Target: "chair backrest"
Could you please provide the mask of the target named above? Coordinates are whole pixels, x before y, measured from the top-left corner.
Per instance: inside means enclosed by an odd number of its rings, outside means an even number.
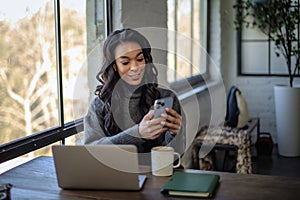
[[[235,128],[243,128],[247,126],[248,124],[248,110],[247,103],[240,90],[235,86],[231,86],[227,96],[227,104],[225,120],[225,126],[227,126]]]

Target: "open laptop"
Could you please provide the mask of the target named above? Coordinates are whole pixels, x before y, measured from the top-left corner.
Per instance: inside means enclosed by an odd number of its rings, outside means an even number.
[[[74,146],[54,145],[52,148],[56,173],[59,187],[66,189],[78,189],[101,190],[141,190],[147,176],[138,174],[138,155],[136,146],[132,145],[82,145]]]

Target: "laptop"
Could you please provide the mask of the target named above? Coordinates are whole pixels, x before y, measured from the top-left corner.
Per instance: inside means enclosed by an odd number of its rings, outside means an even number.
[[[138,155],[136,146],[132,145],[80,145],[76,146],[60,145],[53,145],[52,150],[57,178],[59,187],[63,189],[76,189],[99,190],[141,190],[146,179],[146,175],[139,175],[138,164]]]

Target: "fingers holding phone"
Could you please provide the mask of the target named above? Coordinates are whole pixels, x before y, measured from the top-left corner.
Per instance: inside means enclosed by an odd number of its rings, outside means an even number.
[[[141,136],[141,138],[148,139],[152,140],[157,138],[163,133],[168,130],[167,129],[167,128],[162,126],[162,123],[165,119],[161,117],[153,118],[154,114],[154,110],[150,110],[144,117],[140,123],[139,126],[139,132]]]
[[[165,120],[164,127],[168,128],[168,130],[172,133],[170,134],[177,135],[179,133],[181,126],[182,120],[182,116],[175,111],[175,110],[170,108],[166,108],[166,113],[163,113],[161,116],[166,119]]]
[[[172,134],[177,135],[181,127],[182,118],[180,114],[178,114],[173,108],[172,110],[173,104],[173,97],[164,97],[166,98],[159,99],[155,101],[154,106],[154,118],[162,117],[166,120],[162,121],[162,125],[169,130]]]
[[[150,110],[144,117],[141,122],[139,126],[139,132],[142,138],[147,139],[155,139],[159,137],[160,135],[168,130],[174,135],[178,134],[179,131],[181,126],[182,117],[173,109],[172,110],[173,104],[173,98],[171,97],[164,97],[166,98],[157,99],[154,104],[154,110]]]

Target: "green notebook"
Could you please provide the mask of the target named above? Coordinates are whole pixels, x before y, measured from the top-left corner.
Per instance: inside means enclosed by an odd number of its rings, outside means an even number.
[[[197,173],[179,172],[175,172],[162,188],[161,191],[162,194],[172,196],[179,196],[200,197],[212,197],[214,191],[219,182],[220,176],[215,174]]]

